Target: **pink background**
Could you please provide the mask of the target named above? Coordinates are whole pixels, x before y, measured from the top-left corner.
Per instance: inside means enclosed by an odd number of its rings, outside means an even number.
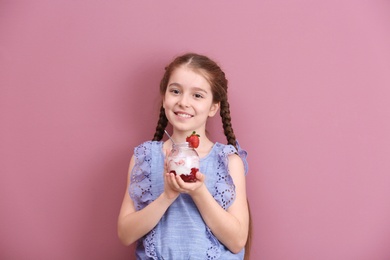
[[[134,146],[153,137],[159,105],[158,86],[164,67],[176,54],[191,50],[208,55],[218,61],[226,71],[230,82],[230,100],[234,127],[241,144],[249,153],[248,193],[253,213],[254,228],[253,259],[280,260],[381,260],[390,259],[390,23],[390,1],[303,1],[33,1],[2,1],[0,5],[0,166],[0,259],[132,259],[132,250],[121,245],[116,234],[116,220],[125,187],[128,163]],[[220,119],[210,125],[217,141],[222,139]]]

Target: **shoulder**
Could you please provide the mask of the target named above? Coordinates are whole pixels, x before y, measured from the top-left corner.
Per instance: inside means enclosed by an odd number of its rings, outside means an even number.
[[[245,168],[244,162],[240,156],[236,154],[230,154],[229,157],[228,161],[229,161],[228,165],[229,173],[233,179],[235,184],[237,182],[237,178],[245,178],[246,173]]]
[[[232,153],[234,154],[230,154],[228,155],[229,161],[229,165],[243,165],[243,163],[242,158],[236,153]]]
[[[163,143],[162,141],[145,141],[134,148],[134,152],[135,154],[140,153],[145,153],[143,152],[149,151],[153,149],[160,148],[162,147]]]
[[[243,167],[244,169],[245,175],[248,171],[247,154],[246,150],[242,149],[237,141],[237,149],[232,145],[228,144],[228,145],[217,143],[215,144],[216,148],[216,151],[219,157],[229,163],[229,168],[232,167]]]
[[[134,157],[135,162],[148,161],[150,162],[152,157],[154,157],[163,150],[162,149],[163,142],[161,141],[147,141],[140,144],[134,148],[133,159]]]

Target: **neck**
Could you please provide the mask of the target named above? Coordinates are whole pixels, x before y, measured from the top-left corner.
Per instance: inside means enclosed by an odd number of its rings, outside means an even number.
[[[199,130],[195,130],[197,134],[199,134],[200,143],[198,148],[195,149],[198,151],[209,150],[212,146],[213,144],[211,140],[210,141],[206,135],[206,134],[205,130],[197,129]],[[175,143],[179,143],[186,142],[186,138],[191,135],[193,131],[185,131],[173,130],[172,138]]]
[[[200,129],[196,129],[188,131],[184,131],[176,130],[174,128],[172,135],[173,140],[176,142],[185,142],[187,137],[189,137],[195,131],[200,137],[200,139],[207,138],[205,130]]]

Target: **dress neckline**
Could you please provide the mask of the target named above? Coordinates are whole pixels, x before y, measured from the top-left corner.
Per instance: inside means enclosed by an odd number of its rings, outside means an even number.
[[[217,142],[215,142],[210,150],[205,156],[200,158],[200,161],[204,161],[205,160],[210,156],[217,145]]]

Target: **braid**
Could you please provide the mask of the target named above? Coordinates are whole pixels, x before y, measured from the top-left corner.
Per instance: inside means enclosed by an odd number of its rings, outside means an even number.
[[[165,114],[165,109],[161,105],[160,112],[158,123],[156,129],[156,131],[153,138],[153,141],[158,141],[162,140],[164,133],[164,131],[168,123],[168,120]]]
[[[231,120],[229,105],[229,104],[226,98],[224,98],[221,102],[220,113],[221,119],[222,117],[222,122],[225,136],[226,136],[228,144],[230,144],[234,146],[237,150],[236,142],[236,138],[232,127]]]

